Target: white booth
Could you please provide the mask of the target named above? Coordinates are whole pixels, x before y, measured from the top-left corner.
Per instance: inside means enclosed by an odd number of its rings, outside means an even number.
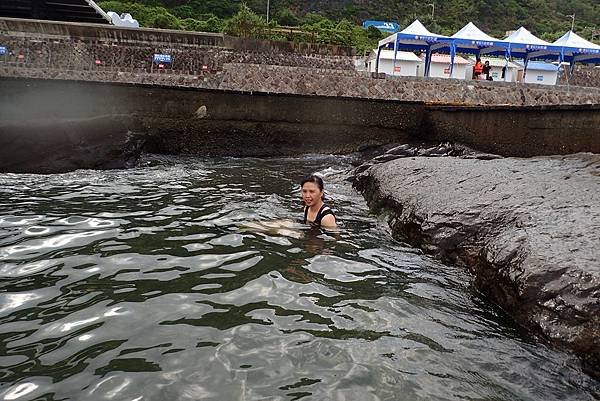
[[[557,80],[558,76],[558,71],[559,67],[555,64],[542,62],[530,61],[527,66],[527,70],[525,74],[524,81],[526,83],[531,83],[547,85],[556,85]]]
[[[396,55],[396,60],[394,65],[394,50],[381,50],[379,62],[379,72],[395,76],[418,76],[417,72],[421,63],[421,59],[413,53],[409,52],[398,51]],[[369,72],[375,72],[376,65],[377,51],[375,48],[371,53],[367,61],[367,67]]]
[[[451,59],[450,55],[433,53],[431,57],[430,73],[429,77],[442,78],[448,78],[465,79],[466,69],[469,64],[469,61],[462,57],[457,55],[454,59],[454,65],[452,75],[450,78],[451,63]],[[420,75],[423,75],[424,68],[420,68]]]

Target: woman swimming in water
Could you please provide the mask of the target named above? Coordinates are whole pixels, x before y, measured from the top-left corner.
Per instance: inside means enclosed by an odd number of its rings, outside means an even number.
[[[331,208],[324,203],[324,188],[323,181],[319,176],[311,175],[301,180],[301,188],[302,198],[305,205],[303,223],[306,224],[311,224],[327,228],[336,228],[336,218]]]

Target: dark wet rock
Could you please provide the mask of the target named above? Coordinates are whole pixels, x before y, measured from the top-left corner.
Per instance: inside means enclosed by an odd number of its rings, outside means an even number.
[[[404,156],[400,156],[392,154],[386,154],[388,153],[381,155],[380,155],[372,159],[374,160],[371,160],[375,163],[381,163],[386,162],[397,159]]]
[[[415,147],[407,144],[402,144],[404,145],[397,146],[387,151],[386,153],[399,156],[405,156],[407,157],[414,156],[416,153]]]
[[[81,169],[107,169],[131,167],[139,157],[143,143],[143,136],[132,133],[131,129],[139,128],[131,118],[123,116],[102,116],[96,118],[29,121],[14,122],[10,124],[0,125],[0,172],[33,173],[57,173]]]
[[[434,146],[424,147],[427,145],[421,144],[404,144],[391,147],[387,150],[378,147],[379,153],[371,153],[369,158],[364,154],[359,157],[353,165],[356,166],[352,175],[347,181],[354,182],[357,176],[374,164],[389,162],[398,158],[419,156],[426,157],[443,157],[452,156],[473,159],[490,160],[502,158],[502,156],[480,152],[463,145],[445,142]]]
[[[372,163],[366,163],[362,165],[357,167],[354,172],[356,173],[354,174],[359,174],[365,171],[373,165]]]
[[[356,176],[355,185],[365,196],[372,207],[387,209],[390,213],[389,222],[394,236],[415,245],[447,262],[467,266],[474,273],[476,286],[523,325],[555,344],[569,348],[583,357],[584,364],[593,376],[600,377],[600,155],[579,154],[563,157],[545,157],[526,159],[511,158],[488,160],[446,157],[431,158],[427,157],[402,158],[385,163],[376,164]]]

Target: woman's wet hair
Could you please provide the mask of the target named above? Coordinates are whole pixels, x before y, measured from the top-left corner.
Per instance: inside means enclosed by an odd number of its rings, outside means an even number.
[[[303,187],[305,183],[311,182],[312,183],[316,184],[322,192],[324,191],[324,184],[322,178],[318,176],[314,175],[310,175],[305,177],[301,180],[300,186]],[[324,201],[325,197],[324,194],[323,194],[322,198]]]

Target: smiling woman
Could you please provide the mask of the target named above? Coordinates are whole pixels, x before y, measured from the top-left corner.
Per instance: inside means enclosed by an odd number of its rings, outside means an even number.
[[[322,178],[314,175],[311,175],[304,178],[301,182],[301,188],[302,198],[305,205],[303,223],[330,228],[336,228],[336,218],[331,208],[324,203],[324,186]]]

